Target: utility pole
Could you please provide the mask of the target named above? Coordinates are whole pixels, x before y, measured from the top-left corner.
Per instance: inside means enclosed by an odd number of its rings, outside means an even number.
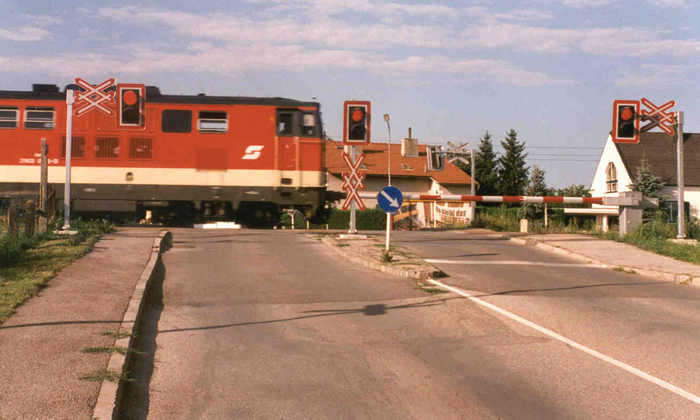
[[[677,136],[677,162],[678,184],[678,192],[677,196],[678,200],[678,232],[677,239],[683,239],[686,237],[685,230],[685,220],[684,197],[684,139],[683,133],[684,115],[683,111],[678,111],[676,114],[677,130],[676,128]]]
[[[65,161],[66,175],[64,193],[64,224],[62,228],[65,231],[70,229],[70,210],[71,188],[71,167],[72,145],[72,117],[74,100],[74,91],[69,89],[70,90],[66,90],[67,117],[66,126],[66,154]]]
[[[39,232],[45,232],[47,229],[48,216],[46,214],[46,204],[48,193],[48,161],[47,163],[48,147],[46,142],[46,138],[41,138],[41,161],[40,184],[39,204],[38,209],[43,214],[38,218],[39,228]]]

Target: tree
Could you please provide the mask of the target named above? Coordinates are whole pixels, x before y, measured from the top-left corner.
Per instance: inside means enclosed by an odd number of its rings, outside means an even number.
[[[487,130],[480,140],[479,147],[475,155],[475,176],[476,180],[479,184],[479,195],[498,195],[498,163],[496,154],[494,151],[490,133]]]
[[[651,166],[645,155],[641,161],[641,165],[637,168],[636,173],[631,184],[627,186],[634,191],[638,191],[642,192],[642,195],[646,197],[654,197],[659,198],[658,193],[667,185],[667,181],[662,181],[661,177],[654,176],[651,171]]]
[[[577,185],[573,184],[568,187],[566,187],[557,191],[557,195],[561,197],[590,197],[590,190],[581,184]]]
[[[511,129],[507,134],[505,139],[501,141],[501,146],[505,149],[505,153],[498,158],[498,190],[503,195],[518,196],[522,195],[527,184],[529,167],[525,166],[525,159],[528,154],[524,152],[525,144],[517,141],[517,132]]]
[[[568,187],[561,189],[557,190],[557,196],[562,197],[591,197],[590,190],[581,184],[577,185],[573,184]],[[583,204],[567,204],[568,207],[583,208],[589,205]],[[562,204],[558,204],[554,207],[565,207]]]
[[[498,165],[496,153],[494,151],[490,133],[487,130],[480,140],[478,150],[476,150],[474,158],[475,162],[475,172],[474,176],[475,180],[478,184],[478,195],[498,195],[498,190],[497,186],[498,180],[497,167]],[[458,167],[471,176],[471,165],[458,160],[454,162]]]
[[[550,189],[547,186],[545,180],[545,171],[534,165],[530,174],[528,184],[524,191],[524,195],[529,196],[546,196],[550,193]],[[522,206],[518,213],[518,218],[526,218],[531,220],[543,217],[544,213],[544,204],[538,203],[529,203]]]

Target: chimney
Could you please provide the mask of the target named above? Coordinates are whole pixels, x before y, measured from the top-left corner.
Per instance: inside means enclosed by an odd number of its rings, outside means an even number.
[[[402,157],[419,157],[419,153],[418,140],[411,138],[412,132],[411,128],[409,126],[408,133],[408,138],[404,138],[402,142],[401,153]]]

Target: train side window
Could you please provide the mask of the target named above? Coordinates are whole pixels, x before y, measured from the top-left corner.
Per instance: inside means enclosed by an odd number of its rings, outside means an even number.
[[[55,124],[55,112],[54,108],[42,107],[27,107],[25,110],[24,127],[28,129],[45,129],[49,130],[54,128]]]
[[[163,110],[162,115],[162,132],[171,133],[190,133],[192,128],[192,112],[189,110]]]
[[[302,136],[307,137],[313,137],[317,136],[317,122],[316,115],[312,113],[303,113],[302,130]]]
[[[8,129],[17,128],[19,119],[19,109],[16,107],[0,107],[0,128]]]
[[[294,112],[282,112],[278,111],[277,116],[277,134],[280,136],[292,136],[294,133],[294,124],[293,126],[294,118]]]
[[[224,133],[228,131],[228,124],[227,113],[224,111],[199,111],[198,120],[198,131],[201,132]]]

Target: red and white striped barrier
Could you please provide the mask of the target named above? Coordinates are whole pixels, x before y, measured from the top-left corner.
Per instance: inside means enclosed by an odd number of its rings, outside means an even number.
[[[403,194],[403,201],[438,201],[471,202],[498,202],[529,203],[550,203],[573,204],[603,204],[603,197],[552,197],[530,196],[483,196],[461,195],[441,195],[419,194]],[[360,192],[360,197],[364,199],[371,199],[376,198],[377,194],[366,192]]]

